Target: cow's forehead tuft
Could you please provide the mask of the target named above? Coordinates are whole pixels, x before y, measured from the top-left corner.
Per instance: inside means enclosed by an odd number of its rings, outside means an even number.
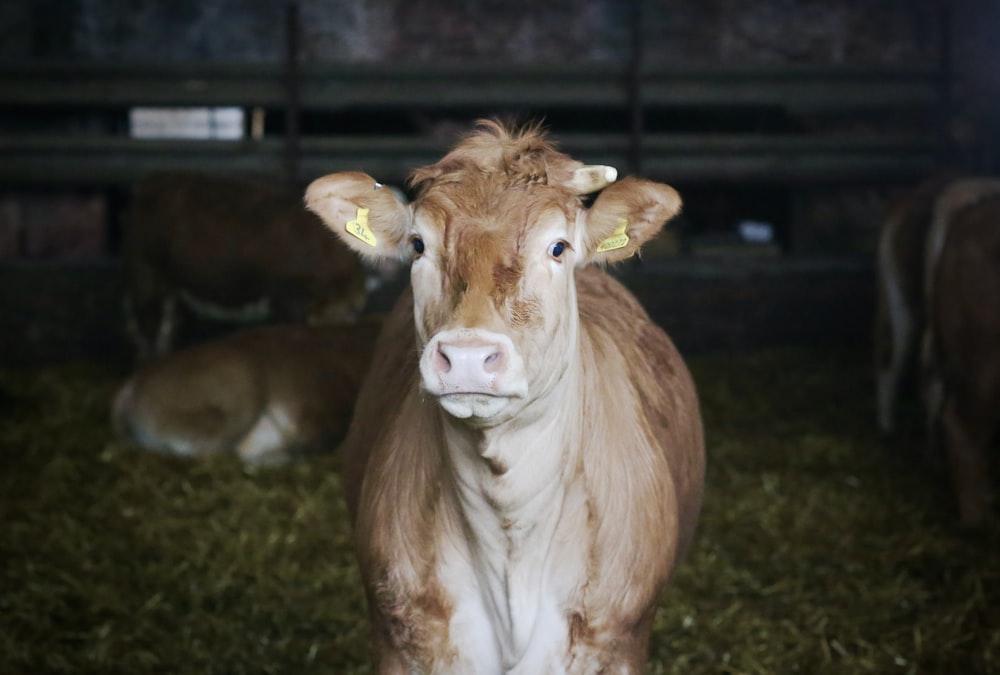
[[[546,213],[559,213],[568,220],[574,219],[576,211],[582,206],[579,198],[564,188],[551,186],[513,186],[472,180],[459,184],[446,184],[427,191],[415,204],[418,211],[424,214],[424,220],[453,234],[470,229],[503,232],[511,236],[523,236],[523,231],[539,221]]]
[[[429,190],[447,185],[468,185],[470,181],[478,179],[502,188],[532,185],[562,184],[578,164],[568,156],[558,151],[538,125],[517,127],[484,120],[443,158],[434,164],[416,169],[411,175],[410,182],[420,196]]]

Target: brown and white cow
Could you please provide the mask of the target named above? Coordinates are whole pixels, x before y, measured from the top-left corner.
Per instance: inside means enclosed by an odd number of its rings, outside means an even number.
[[[113,400],[112,423],[121,438],[144,449],[187,456],[199,456],[234,452],[247,464],[279,464],[299,453],[330,448],[343,439],[381,323],[374,319],[365,319],[351,326],[321,326],[281,325],[253,328],[173,353],[143,366],[124,383]]]
[[[897,401],[900,395],[902,382],[918,372],[919,347],[925,322],[925,281],[924,277],[926,241],[930,228],[935,201],[943,188],[956,177],[951,173],[942,173],[925,181],[893,203],[882,225],[878,244],[877,265],[877,283],[874,352],[876,371],[876,394],[878,427],[884,433],[892,432],[895,424]]]
[[[189,172],[161,172],[148,177],[139,183],[125,224],[124,253],[127,281],[127,321],[140,361],[172,350],[180,316],[180,304],[200,316],[216,320],[240,322],[265,320],[317,324],[349,322],[355,319],[366,301],[366,273],[357,258],[332,235],[314,215],[303,208],[300,195],[277,186],[244,179]]]
[[[926,264],[926,245],[935,203],[942,189],[957,177],[951,171],[932,176],[896,200],[890,207],[879,233],[877,268],[874,355],[875,359],[875,393],[879,430],[886,434],[892,432],[896,421],[896,405],[903,381],[916,374],[925,319],[924,284],[924,268]]]
[[[939,430],[950,469],[952,485],[963,523],[978,526],[990,515],[994,479],[990,470],[989,451],[1000,430],[1000,178],[968,178],[949,182],[936,199],[926,245],[925,296],[927,319],[923,342],[923,384],[932,434]]]
[[[345,484],[375,635],[378,673],[637,673],[644,669],[656,601],[691,539],[700,509],[704,467],[703,436],[696,391],[684,363],[665,333],[653,323],[633,296],[599,267],[631,256],[681,209],[679,194],[666,185],[630,177],[606,187],[587,209],[581,198],[615,180],[611,167],[587,167],[556,151],[540,131],[482,122],[442,160],[411,175],[418,197],[407,209],[364,173],[334,173],[311,183],[306,204],[362,256],[412,256],[411,287],[387,319],[344,446]]]

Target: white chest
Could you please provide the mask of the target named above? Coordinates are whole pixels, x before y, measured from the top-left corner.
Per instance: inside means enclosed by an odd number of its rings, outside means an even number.
[[[525,675],[540,673],[566,673],[570,641],[570,617],[582,601],[582,590],[586,584],[586,565],[589,550],[585,504],[582,493],[558,491],[559,502],[545,502],[551,507],[534,520],[499,517],[488,510],[467,512],[472,537],[448,549],[440,558],[440,578],[455,607],[450,626],[450,638],[456,651],[462,655],[462,666],[454,672],[499,673]]]

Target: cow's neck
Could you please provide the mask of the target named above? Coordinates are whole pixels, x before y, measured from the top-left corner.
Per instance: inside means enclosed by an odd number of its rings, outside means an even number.
[[[491,612],[507,665],[512,666],[525,653],[534,637],[553,623],[547,614],[566,590],[555,588],[548,572],[552,567],[556,526],[564,516],[566,501],[581,501],[580,486],[572,484],[578,459],[569,450],[580,445],[566,435],[578,433],[579,424],[572,424],[572,372],[545,399],[532,402],[536,410],[525,410],[514,423],[488,430],[472,430],[449,418],[445,420],[446,444],[458,506],[464,524],[471,532],[471,554],[476,561],[476,573],[486,606]],[[535,420],[525,425],[526,418]],[[572,509],[578,516],[581,509]]]

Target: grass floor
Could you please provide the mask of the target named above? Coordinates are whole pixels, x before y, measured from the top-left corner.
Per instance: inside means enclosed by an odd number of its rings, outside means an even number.
[[[218,673],[369,673],[363,598],[350,550],[336,455],[316,457],[288,467],[247,472],[232,458],[190,461],[139,453],[112,440],[107,403],[122,373],[93,363],[46,369],[0,371],[0,673]],[[918,423],[887,443],[876,436],[867,353],[833,350],[778,350],[705,356],[690,360],[703,401],[710,455],[705,506],[696,544],[661,602],[651,645],[651,673],[1000,673],[1000,527],[972,534],[956,528],[941,469],[923,468]]]

